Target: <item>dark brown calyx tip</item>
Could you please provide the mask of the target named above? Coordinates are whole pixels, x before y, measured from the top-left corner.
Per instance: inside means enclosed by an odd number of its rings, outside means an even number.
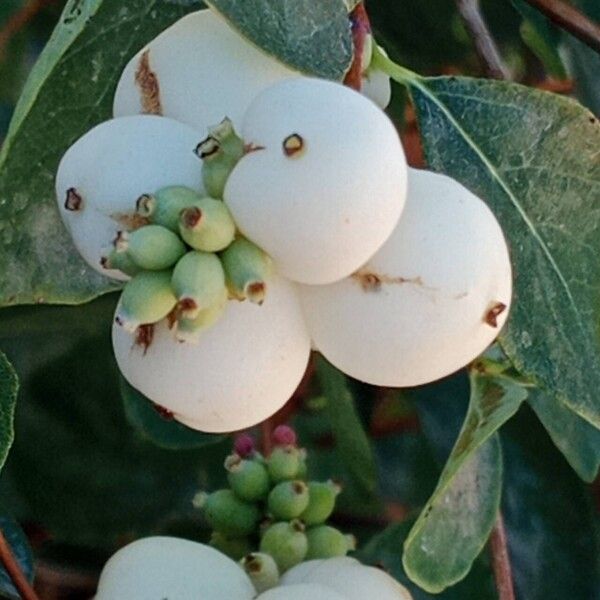
[[[185,227],[191,229],[197,227],[201,220],[202,220],[203,214],[201,209],[197,207],[190,207],[182,211],[181,216],[182,222]]]
[[[213,156],[219,153],[221,149],[221,144],[214,136],[209,136],[201,142],[196,146],[195,153],[200,159],[204,160]]]
[[[192,298],[187,297],[181,299],[178,304],[178,307],[181,312],[184,313],[197,310],[199,308],[197,302]]]
[[[302,137],[299,134],[295,133],[287,137],[283,142],[283,151],[286,156],[292,158],[290,157],[298,158],[302,152],[305,148],[305,143]]]
[[[171,411],[162,406],[157,404],[153,404],[153,407],[156,412],[160,415],[160,417],[166,420],[170,421],[174,419],[174,413]]]
[[[490,326],[494,328],[498,328],[498,318],[501,314],[505,312],[507,308],[506,304],[500,302],[496,302],[489,308],[484,316],[484,322]]]
[[[154,335],[154,324],[144,324],[146,325],[141,325],[137,328],[135,336],[135,345],[140,347],[143,349],[143,353],[145,356],[147,352],[153,341]]]
[[[81,195],[77,191],[75,188],[69,188],[66,193],[66,197],[64,205],[64,208],[69,211],[80,211],[83,207],[83,199]]]

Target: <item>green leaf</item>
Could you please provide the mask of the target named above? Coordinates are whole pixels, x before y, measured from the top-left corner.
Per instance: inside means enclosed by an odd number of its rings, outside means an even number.
[[[291,2],[283,2],[279,0],[207,0],[207,4],[219,12],[243,35],[250,41],[285,64],[304,73],[334,80],[341,80],[351,65],[353,54],[353,45],[348,10],[345,0],[295,0]]]
[[[572,467],[583,480],[591,483],[596,479],[600,465],[600,430],[578,416],[574,412],[554,398],[536,390],[532,390],[529,396],[528,401],[557,447]]]
[[[368,438],[356,409],[352,395],[348,388],[346,376],[332,366],[325,359],[320,359],[317,367],[317,371],[320,383],[327,401],[324,413],[330,423],[339,453],[349,474],[352,478],[356,491],[366,498],[372,497],[375,491],[377,479],[375,457]]]
[[[490,376],[474,371],[471,375],[471,398],[465,422],[435,490],[418,519],[405,542],[403,561],[406,572],[413,581],[429,592],[438,593],[464,578],[487,540],[494,523],[499,505],[502,480],[502,461],[499,441],[495,432],[517,411],[527,394],[523,387],[506,376]]]
[[[223,441],[226,436],[202,433],[186,426],[176,421],[163,418],[157,411],[152,402],[129,384],[122,376],[119,383],[126,416],[129,422],[133,426],[147,439],[162,448],[173,450],[195,449]]]
[[[572,100],[509,83],[456,77],[421,78],[399,67],[389,66],[390,72],[408,85],[416,108],[428,163],[432,169],[446,173],[460,181],[490,204],[501,224],[511,246],[515,285],[511,317],[500,339],[503,348],[517,369],[588,421],[600,427],[600,344],[597,324],[600,320],[600,262],[596,256],[600,241],[600,163],[598,156],[600,125],[589,112]]]
[[[146,43],[181,16],[200,5],[196,0],[185,0],[176,3],[168,0],[130,0],[125,4],[120,0],[70,0],[52,37],[31,74],[15,111],[8,135],[0,154],[0,305],[44,302],[51,303],[81,303],[113,288],[115,284],[87,267],[75,250],[60,220],[54,196],[54,177],[60,158],[71,144],[94,125],[111,117],[113,89],[129,58]]]
[[[19,525],[13,518],[6,515],[0,515],[0,529],[9,545],[16,560],[27,579],[32,583],[34,574],[34,562],[33,555],[26,536]],[[10,577],[4,568],[0,566],[0,596],[17,600],[22,598],[15,588]]]
[[[384,569],[410,590],[414,600],[497,600],[497,595],[492,574],[484,554],[475,562],[473,568],[467,577],[456,585],[435,595],[426,592],[412,582],[405,573],[400,554],[398,550],[403,544],[413,524],[412,520],[400,523],[391,525],[380,533],[372,537],[366,545],[359,549],[357,557],[364,564],[376,565]]]
[[[0,470],[5,462],[14,439],[14,414],[17,394],[19,387],[18,379],[15,371],[10,363],[4,354],[0,352]]]

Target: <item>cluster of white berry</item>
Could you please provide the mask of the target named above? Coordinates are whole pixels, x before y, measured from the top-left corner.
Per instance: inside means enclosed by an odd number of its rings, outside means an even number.
[[[408,168],[396,129],[381,108],[389,99],[389,81],[385,74],[370,71],[366,57],[363,95],[338,83],[301,76],[259,51],[211,11],[200,11],[181,20],[144,48],[126,67],[116,91],[113,119],[94,128],[71,147],[60,164],[56,185],[60,211],[81,255],[93,267],[110,277],[126,281],[113,328],[114,351],[121,371],[130,384],[192,428],[213,433],[246,428],[271,416],[289,399],[305,371],[312,346],[346,374],[374,385],[413,386],[436,380],[468,364],[495,339],[507,316],[511,298],[511,265],[503,234],[488,206],[458,183],[444,176]]]

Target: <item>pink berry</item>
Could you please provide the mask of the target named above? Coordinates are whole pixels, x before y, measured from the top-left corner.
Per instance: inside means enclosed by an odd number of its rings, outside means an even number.
[[[246,434],[241,434],[236,437],[234,443],[234,450],[239,456],[243,458],[247,458],[254,454],[255,450],[255,444],[254,440],[250,435]]]
[[[281,425],[276,427],[272,434],[272,439],[274,444],[278,446],[295,446],[297,442],[297,437],[295,431],[290,427],[285,425]]]

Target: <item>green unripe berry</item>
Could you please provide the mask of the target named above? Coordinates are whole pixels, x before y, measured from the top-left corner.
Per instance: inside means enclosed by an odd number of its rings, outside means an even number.
[[[240,300],[248,299],[255,303],[261,304],[266,296],[267,282],[272,273],[272,261],[269,256],[256,245],[244,238],[239,237],[220,255],[226,275],[227,285],[232,296]]]
[[[302,455],[300,450],[293,446],[286,446],[284,447],[278,447],[274,448],[271,454],[266,460],[268,471],[271,478],[276,483],[281,481],[297,479],[300,470],[302,459]]]
[[[172,311],[176,304],[176,298],[171,287],[171,271],[143,271],[128,281],[123,290],[116,319],[119,324],[129,332],[134,332],[140,325],[156,323],[164,318]]]
[[[233,241],[235,234],[235,225],[229,210],[223,201],[206,197],[195,202],[193,206],[182,211],[179,222],[180,233],[185,242],[195,249],[207,252],[215,252],[223,250]]]
[[[159,225],[147,225],[129,233],[121,232],[115,243],[116,251],[121,252],[126,252],[133,262],[143,269],[148,270],[163,270],[172,266],[185,252],[185,246],[179,237],[170,230]]]
[[[323,523],[330,517],[334,510],[337,497],[341,491],[340,487],[330,480],[329,482],[311,482],[308,484],[309,494],[309,499],[308,506],[299,517],[308,526],[319,525]]]
[[[172,274],[172,287],[179,301],[179,309],[184,318],[195,319],[201,311],[212,307],[221,301],[226,291],[225,276],[221,262],[215,254],[197,251],[187,252],[177,263]]]
[[[106,256],[102,258],[101,263],[102,267],[106,269],[115,269],[120,271],[123,273],[132,277],[143,271],[140,267],[134,263],[130,256],[125,252],[120,252],[113,248]]]
[[[176,337],[179,341],[184,342],[197,343],[202,333],[215,324],[223,314],[227,305],[228,295],[224,287],[222,295],[213,305],[205,309],[199,311],[195,318],[191,319],[181,316],[178,318],[177,323]]]
[[[276,586],[279,581],[279,570],[275,561],[269,554],[261,553],[250,553],[239,562],[250,578],[256,590],[259,594]]]
[[[152,195],[143,195],[137,200],[136,207],[136,212],[141,216],[149,219],[151,223],[163,226],[176,233],[179,233],[179,217],[182,210],[191,206],[202,197],[198,192],[190,188],[179,186],[169,186],[162,189]]]
[[[341,556],[345,556],[355,545],[352,537],[347,536],[331,526],[321,525],[310,529],[306,533],[308,543],[307,560],[331,558]]]
[[[309,504],[309,491],[308,487],[304,482],[296,480],[297,481],[284,481],[276,485],[269,494],[268,499],[268,509],[275,519],[280,520],[290,520],[299,517]]]
[[[217,140],[220,144],[223,152],[229,157],[234,160],[239,160],[245,153],[245,142],[239,137],[235,131],[232,121],[226,117],[216,126],[209,128],[209,136]]]
[[[209,544],[224,554],[236,561],[238,561],[252,551],[252,545],[247,537],[233,538],[228,537],[217,531],[213,531]]]
[[[296,520],[291,522],[281,522],[271,525],[263,534],[260,544],[260,551],[271,555],[275,561],[281,573],[282,573],[303,561],[307,554],[308,550],[308,543],[303,524]]]
[[[253,533],[260,517],[258,509],[255,505],[245,502],[237,497],[234,492],[228,489],[223,489],[215,492],[202,498],[201,505],[204,510],[205,517],[209,523],[213,528],[226,536],[233,537],[242,537]]]
[[[226,459],[225,466],[228,472],[228,482],[235,494],[242,499],[247,501],[252,502],[264,499],[268,494],[270,487],[270,479],[266,468],[262,462],[250,459],[242,459],[238,454],[233,454]]]

